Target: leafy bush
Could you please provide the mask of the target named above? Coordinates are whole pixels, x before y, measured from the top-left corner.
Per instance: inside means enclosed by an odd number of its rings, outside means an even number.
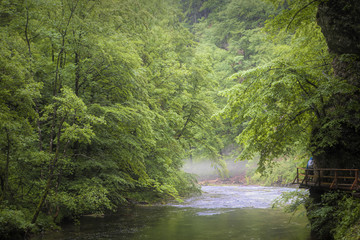
[[[360,218],[360,204],[359,199],[354,198],[350,195],[339,192],[324,193],[320,203],[314,203],[309,205],[308,210],[308,215],[312,224],[312,230],[322,239],[356,239],[360,239],[360,233],[358,225]]]
[[[174,185],[180,197],[185,197],[189,196],[193,194],[200,194],[201,192],[200,188],[194,175],[188,173],[182,172],[178,172],[177,174],[177,178],[174,179]]]
[[[332,192],[326,193],[321,196],[321,201],[315,202],[309,195],[307,191],[292,191],[283,193],[281,196],[274,201],[273,207],[283,207],[286,212],[294,213],[300,210],[305,204],[307,211],[307,215],[311,223],[311,229],[318,239],[353,240],[360,239],[360,200],[342,192]]]
[[[2,209],[0,209],[0,239],[22,239],[26,232],[28,232],[32,227],[31,223],[26,218],[25,214],[20,210],[14,210],[6,208]]]
[[[335,239],[347,239],[345,240],[352,239],[360,239],[360,231],[359,227],[360,219],[360,203],[359,199],[356,199],[348,196],[344,196],[338,204],[338,209],[335,216],[338,221],[337,227],[332,231]]]
[[[282,186],[291,184],[294,179],[296,175],[296,166],[306,166],[306,159],[302,153],[295,156],[291,156],[287,158],[280,158],[272,161],[265,164],[265,169],[261,172],[257,171],[258,163],[258,158],[248,161],[247,168],[248,168],[247,172],[247,176],[249,179],[251,184],[260,184],[269,186],[272,185],[282,185]]]
[[[304,205],[308,203],[309,199],[309,192],[305,190],[296,190],[298,191],[293,191],[285,192],[280,195],[280,197],[276,198],[273,203],[273,208],[275,207],[279,207],[284,208],[285,212],[294,213],[302,209]]]
[[[333,239],[331,232],[335,228],[338,223],[335,219],[337,208],[337,204],[341,199],[340,193],[336,192],[331,193],[326,193],[321,196],[321,201],[317,203],[315,202],[309,203],[307,206],[308,215],[311,225],[312,232],[316,234],[319,239]]]

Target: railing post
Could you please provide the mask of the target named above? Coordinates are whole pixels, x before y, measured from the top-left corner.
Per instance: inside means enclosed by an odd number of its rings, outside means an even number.
[[[335,182],[335,186],[337,190],[338,187],[337,174],[337,170],[335,170],[335,180],[334,178]]]
[[[299,185],[299,168],[297,168],[297,182]]]

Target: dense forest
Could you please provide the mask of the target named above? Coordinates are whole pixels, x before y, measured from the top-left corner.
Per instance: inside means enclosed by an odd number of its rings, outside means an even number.
[[[313,155],[317,167],[360,168],[359,155],[359,71],[360,39],[359,29],[360,3],[356,1],[334,0],[275,0],[259,1],[237,0],[12,0],[2,0],[0,4],[0,109],[0,235],[6,238],[53,228],[64,219],[76,219],[82,215],[115,211],[130,203],[178,200],[200,191],[194,176],[182,171],[184,160],[196,161],[211,160],[214,168],[226,176],[225,159],[234,157],[256,163],[257,173],[251,173],[254,178],[261,176],[271,182],[287,182],[294,177],[296,166],[305,165],[308,158]],[[343,229],[359,220],[360,210],[356,210]],[[344,196],[331,196],[329,200],[340,199]]]

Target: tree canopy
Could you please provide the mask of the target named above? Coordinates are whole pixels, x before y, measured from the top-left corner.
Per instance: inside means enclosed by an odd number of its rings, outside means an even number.
[[[178,199],[190,193],[199,191],[192,176],[181,171],[183,160],[195,151],[212,158],[215,164],[223,164],[218,156],[222,143],[213,130],[220,121],[211,118],[217,107],[211,101],[216,83],[211,78],[211,67],[207,55],[197,52],[195,38],[179,19],[183,18],[180,6],[176,1],[107,1],[60,0],[38,1],[1,1],[1,11],[1,115],[0,136],[1,208],[2,214],[24,211],[21,221],[35,223],[47,216],[58,222],[65,217],[76,217],[87,213],[112,211],[130,201],[136,201],[172,198]],[[5,219],[0,222],[5,226],[10,219]]]

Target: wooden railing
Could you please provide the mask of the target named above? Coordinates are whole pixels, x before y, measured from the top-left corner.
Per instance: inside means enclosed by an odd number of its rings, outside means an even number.
[[[335,169],[329,168],[313,169],[297,168],[297,174],[292,184],[300,184],[300,188],[306,188],[315,187],[329,189],[336,189],[352,191],[360,190],[359,169]]]

